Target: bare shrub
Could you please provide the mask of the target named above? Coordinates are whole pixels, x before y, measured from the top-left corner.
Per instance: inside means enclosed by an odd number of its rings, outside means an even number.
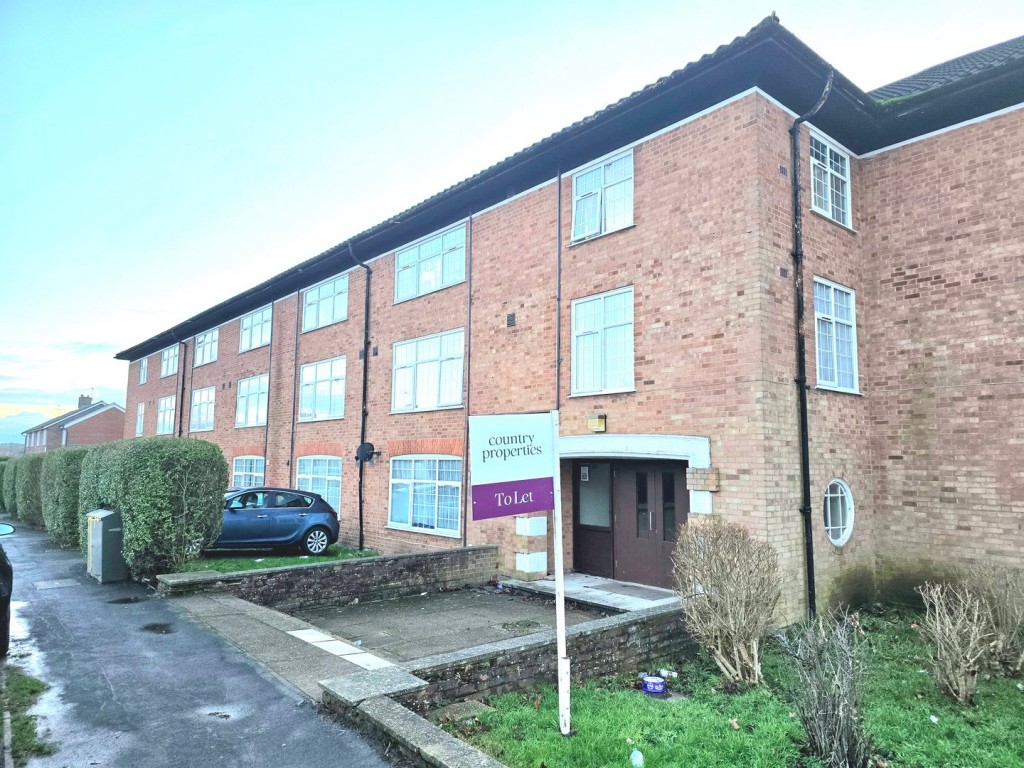
[[[681,597],[688,628],[713,657],[716,663],[729,680],[755,685],[761,682],[760,641],[772,628],[774,610],[781,596],[781,580],[777,553],[769,543],[756,540],[744,526],[715,519],[704,522],[697,522],[681,527],[673,555],[675,582]]]
[[[1020,673],[1024,667],[1024,570],[1000,566],[975,565],[967,569],[964,578],[965,583],[986,602],[991,614],[994,638],[991,643],[992,658],[996,663]]]
[[[922,626],[922,633],[934,645],[934,673],[940,689],[962,703],[968,703],[976,690],[978,673],[986,658],[993,635],[991,613],[986,602],[965,584],[938,584],[927,583],[917,589],[925,603],[926,613]]]
[[[864,732],[861,711],[861,668],[858,644],[860,629],[856,617],[843,613],[835,619],[819,617],[787,633],[780,633],[778,637],[783,649],[796,663],[799,685],[795,692],[795,708],[808,736],[809,750],[830,768],[863,768],[869,764],[870,744]]]

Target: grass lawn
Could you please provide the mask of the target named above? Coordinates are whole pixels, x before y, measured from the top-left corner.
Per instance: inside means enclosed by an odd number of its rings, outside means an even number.
[[[558,731],[557,694],[552,687],[496,697],[488,701],[495,711],[481,713],[475,720],[447,726],[460,736],[513,768],[592,768],[629,766],[630,740],[643,752],[647,768],[733,766],[748,768],[809,767],[822,765],[801,752],[806,736],[788,701],[787,690],[795,684],[795,672],[772,641],[763,661],[766,686],[733,694],[722,690],[718,671],[706,657],[676,665],[680,679],[671,681],[679,697],[655,700],[632,688],[633,676],[599,679],[573,689],[572,710],[573,737],[563,738]],[[889,768],[1024,767],[1024,682],[1000,677],[981,681],[974,705],[963,708],[939,692],[928,669],[928,647],[911,625],[917,617],[901,611],[863,617],[864,721],[875,755]]]
[[[334,561],[377,556],[377,551],[352,549],[333,545],[321,556],[282,555],[272,550],[217,550],[204,553],[199,559],[188,564],[186,571],[213,571],[226,573],[276,567],[292,566],[301,564],[324,563]]]
[[[26,765],[30,757],[54,754],[53,746],[37,738],[36,717],[28,714],[27,710],[32,706],[40,694],[47,689],[46,684],[24,673],[19,667],[8,664],[5,671],[4,701],[11,714],[12,752],[16,767]]]

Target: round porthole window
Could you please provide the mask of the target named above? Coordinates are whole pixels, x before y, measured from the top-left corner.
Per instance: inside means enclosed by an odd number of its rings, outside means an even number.
[[[827,487],[824,499],[824,519],[825,531],[831,543],[837,546],[842,546],[847,543],[851,535],[854,521],[854,504],[849,486],[842,480],[834,479]]]

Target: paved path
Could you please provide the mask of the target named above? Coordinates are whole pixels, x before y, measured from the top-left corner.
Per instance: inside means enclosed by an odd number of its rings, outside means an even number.
[[[55,549],[47,535],[22,528],[1,542],[15,567],[11,661],[52,686],[36,707],[42,729],[59,750],[54,756],[32,759],[29,768],[198,768],[343,766],[380,768],[392,765],[358,734],[321,715],[310,700],[230,644],[139,584],[100,585],[88,576],[80,553]]]

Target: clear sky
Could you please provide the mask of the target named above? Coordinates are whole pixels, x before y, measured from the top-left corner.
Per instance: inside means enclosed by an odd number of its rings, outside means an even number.
[[[128,366],[113,355],[352,236],[731,41],[775,10],[785,26],[862,88],[868,90],[954,57],[1024,33],[1024,1],[773,1],[769,3],[648,0],[534,1],[166,0],[1,0],[0,19],[0,442],[21,441],[21,431],[76,406],[79,393],[123,404]]]

